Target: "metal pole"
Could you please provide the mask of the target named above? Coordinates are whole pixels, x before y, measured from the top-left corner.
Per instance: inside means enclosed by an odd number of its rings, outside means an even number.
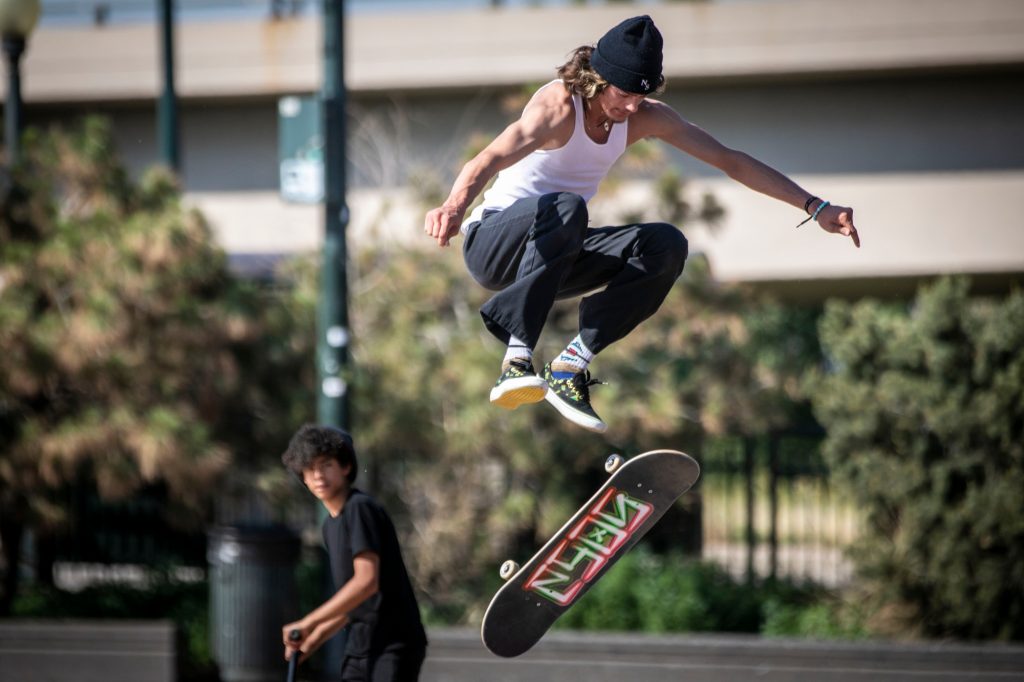
[[[174,25],[173,0],[160,0],[160,26],[161,60],[163,79],[163,91],[159,102],[158,121],[158,136],[160,141],[161,157],[164,163],[176,173],[180,172],[177,101],[174,82]]]
[[[769,549],[769,576],[772,581],[777,579],[778,559],[778,518],[779,514],[778,501],[780,435],[772,433],[769,437],[769,502],[770,512]]]
[[[755,573],[756,534],[755,529],[755,513],[754,462],[756,442],[753,437],[744,437],[744,470],[746,483],[746,580],[748,584],[753,582]]]
[[[349,217],[346,201],[346,137],[344,63],[344,0],[324,0],[324,81],[322,86],[325,181],[325,236],[323,248],[318,313],[318,339],[317,350],[319,385],[318,404],[318,421],[322,424],[348,429],[348,386],[346,380],[350,336],[348,322],[346,269],[347,253],[345,235]]]
[[[25,49],[26,41],[23,36],[5,35],[2,39],[2,47],[7,63],[8,76],[7,99],[5,109],[4,132],[8,155],[8,161],[11,166],[15,165],[20,159],[20,138],[22,127],[22,105],[21,94],[20,61]]]
[[[324,39],[324,79],[321,92],[322,106],[322,129],[324,141],[324,183],[325,227],[317,316],[317,364],[319,383],[317,409],[318,423],[349,430],[347,369],[350,335],[348,324],[346,264],[347,260],[346,233],[349,216],[346,202],[346,136],[344,64],[344,0],[323,0]],[[324,645],[325,669],[336,670],[340,668],[347,641],[347,627]],[[328,571],[328,591],[332,588]]]

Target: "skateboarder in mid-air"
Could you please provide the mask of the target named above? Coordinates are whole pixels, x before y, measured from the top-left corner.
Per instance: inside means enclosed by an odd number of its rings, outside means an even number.
[[[287,468],[300,477],[312,494],[320,500],[330,516],[324,520],[322,531],[337,592],[328,600],[298,621],[282,626],[286,660],[297,650],[303,660],[343,627],[348,626],[347,645],[340,678],[343,682],[412,682],[417,680],[425,654],[426,638],[416,601],[401,554],[395,530],[389,515],[376,500],[352,486],[357,474],[357,460],[351,436],[339,429],[305,424],[292,438],[282,460]]]
[[[580,46],[557,71],[558,78],[535,92],[521,116],[462,168],[445,203],[426,214],[424,231],[443,248],[461,230],[466,267],[478,283],[497,292],[480,310],[489,332],[508,345],[499,379],[489,395],[492,402],[507,409],[546,398],[562,415],[587,429],[603,433],[607,426],[590,404],[588,365],[596,354],[626,335],[658,309],[684,266],[688,243],[678,229],[664,222],[589,228],[587,203],[616,159],[629,145],[646,138],[658,138],[717,168],[748,187],[805,211],[822,229],[849,237],[860,246],[851,208],[832,204],[810,193],[779,172],[744,153],[726,147],[664,103],[648,97],[662,90],[662,36],[648,15],[626,19],[606,33],[595,46]],[[579,334],[537,375],[532,356],[553,301],[594,291],[579,302]],[[497,173],[497,178],[473,212],[463,219],[471,203]]]

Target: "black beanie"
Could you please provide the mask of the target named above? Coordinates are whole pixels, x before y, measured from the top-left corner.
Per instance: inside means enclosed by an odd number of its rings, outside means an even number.
[[[591,66],[607,82],[629,93],[646,95],[656,90],[663,83],[662,68],[663,37],[647,14],[625,20],[607,32],[598,42],[591,56]]]

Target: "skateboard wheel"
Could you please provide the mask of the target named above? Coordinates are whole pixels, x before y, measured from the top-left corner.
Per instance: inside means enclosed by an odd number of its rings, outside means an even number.
[[[499,576],[504,580],[510,579],[520,568],[519,564],[511,560],[506,560],[501,566],[499,570]]]
[[[613,454],[607,458],[604,467],[607,473],[612,474],[621,467],[625,460],[621,455]]]

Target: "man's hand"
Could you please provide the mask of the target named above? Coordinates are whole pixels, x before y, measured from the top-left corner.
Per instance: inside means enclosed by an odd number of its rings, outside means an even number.
[[[855,246],[860,249],[860,238],[853,221],[853,209],[849,207],[830,205],[820,211],[817,220],[819,226],[827,232],[840,234],[844,236],[851,237]]]
[[[302,620],[283,626],[282,631],[284,646],[284,660],[290,660],[295,651],[300,653],[299,663],[303,663],[348,622],[347,616],[343,614],[314,625]],[[291,632],[298,632],[300,636],[293,640],[291,636]]]
[[[326,623],[314,628],[302,642],[301,650],[301,654],[299,662],[303,663],[320,648],[321,645],[335,633],[337,629],[331,630]]]
[[[462,222],[462,211],[447,205],[430,210],[426,215],[424,226],[424,230],[426,234],[437,241],[439,247],[449,246],[450,239],[458,233]]]
[[[287,624],[282,627],[282,640],[285,646],[284,653],[285,660],[289,660],[292,654],[296,651],[307,650],[303,646],[310,634],[310,626],[302,620]],[[292,633],[295,632],[299,633],[298,638],[293,638]]]

